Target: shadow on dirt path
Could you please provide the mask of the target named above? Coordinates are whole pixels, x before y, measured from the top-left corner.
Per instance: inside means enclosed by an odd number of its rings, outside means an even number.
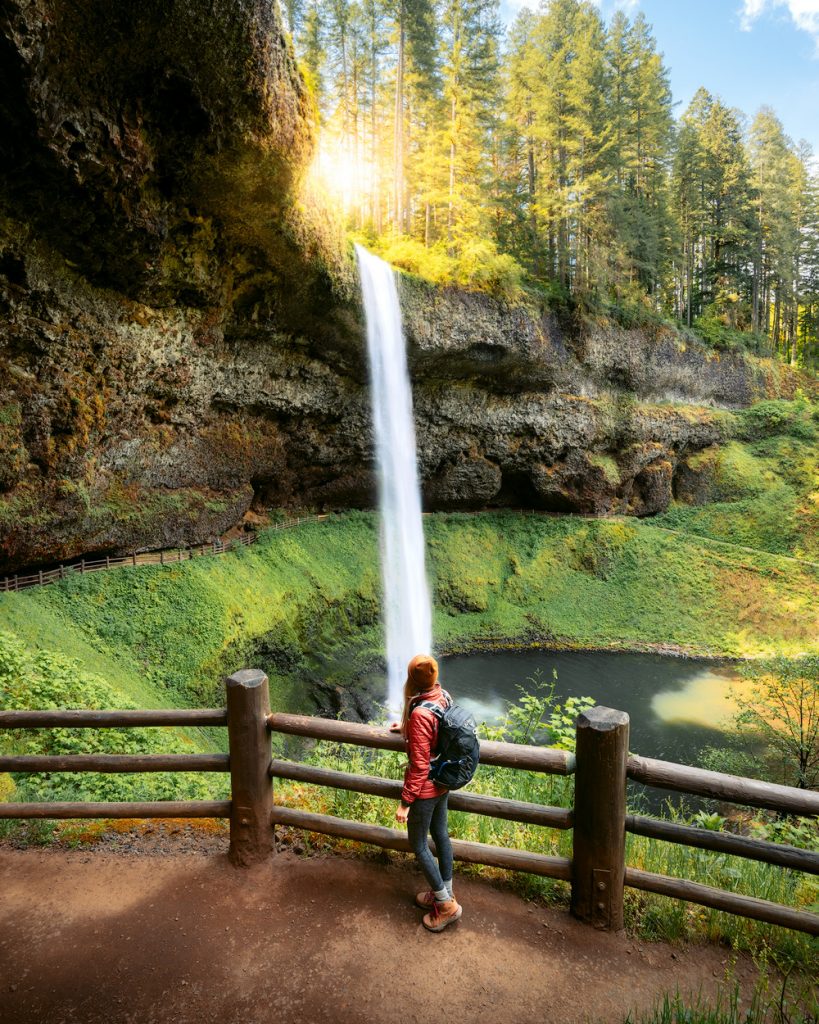
[[[482,880],[456,878],[457,894],[465,909],[462,921],[441,934],[426,933],[412,899],[421,879],[403,865],[382,865],[347,856],[301,857],[284,852],[263,866],[243,871],[232,869],[224,855],[140,856],[81,851],[0,850],[0,1023],[5,1024],[268,1024],[375,1024],[449,1021],[482,1024],[621,1021],[630,1009],[647,1009],[666,990],[714,992],[727,971],[727,952],[717,947],[675,948],[601,933],[573,921],[565,912],[536,907]],[[741,959],[731,975],[749,990],[753,979],[752,965]]]

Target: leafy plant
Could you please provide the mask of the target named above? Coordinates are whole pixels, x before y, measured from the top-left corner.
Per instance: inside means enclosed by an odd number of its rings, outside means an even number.
[[[537,670],[527,681],[527,685],[517,687],[520,694],[518,701],[509,703],[502,723],[497,731],[502,738],[510,742],[524,744],[539,743],[543,745],[573,751],[575,747],[575,723],[579,714],[595,705],[592,697],[570,697],[560,704],[556,697],[557,671],[553,668],[551,680],[544,680],[541,671]]]
[[[734,697],[739,709],[735,717],[735,725],[740,733],[748,733],[765,747],[768,778],[777,774],[784,783],[806,789],[814,789],[819,783],[819,657],[814,655],[795,660],[778,657],[745,669],[750,679],[750,688],[737,687]]]
[[[709,813],[703,810],[699,810],[692,818],[692,823],[697,827],[712,831],[721,831],[727,819],[715,812]]]

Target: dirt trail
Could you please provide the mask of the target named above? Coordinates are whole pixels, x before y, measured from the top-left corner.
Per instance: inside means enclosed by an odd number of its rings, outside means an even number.
[[[533,906],[481,879],[456,879],[456,893],[465,908],[462,921],[439,935],[426,933],[411,899],[420,878],[406,865],[341,856],[302,857],[281,852],[267,865],[244,871],[232,869],[224,854],[157,856],[81,850],[14,850],[0,848],[0,1023],[5,1024],[268,1024],[397,1024],[448,1021],[474,1024],[621,1021],[630,1009],[645,1009],[668,990],[713,992],[726,972],[727,952],[716,947],[677,949],[597,932],[572,920],[565,912]],[[744,988],[751,985],[752,967],[742,959],[733,972]]]

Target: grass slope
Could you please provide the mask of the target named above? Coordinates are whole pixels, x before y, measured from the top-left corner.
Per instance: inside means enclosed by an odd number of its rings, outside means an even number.
[[[803,398],[791,401],[773,400],[760,402],[735,415],[733,425],[734,440],[724,446],[707,449],[686,460],[690,478],[696,480],[695,495],[684,493],[669,511],[653,522],[688,533],[793,556],[819,563],[819,406]]]
[[[675,647],[689,653],[755,657],[774,653],[793,655],[817,649],[819,632],[819,571],[763,552],[751,553],[672,534],[639,521],[597,521],[487,512],[479,515],[438,514],[425,517],[429,567],[435,602],[435,637],[439,650],[451,651],[480,646],[527,644],[635,649],[653,645]],[[70,578],[58,585],[0,596],[0,627],[30,646],[76,659],[84,669],[105,678],[129,701],[152,706],[219,703],[222,673],[244,666],[246,656],[259,655],[284,701],[295,676],[308,664],[331,662],[351,673],[379,657],[380,641],[376,518],[369,513],[350,513],[285,531],[270,531],[254,546],[221,556],[165,566],[131,568]]]
[[[437,514],[425,518],[429,568],[435,601],[435,638],[440,651],[529,643],[632,649],[653,645],[675,647],[690,653],[737,656],[796,655],[819,647],[819,570],[763,552],[748,552],[669,533],[645,521],[600,521],[486,512],[479,515]],[[313,659],[345,663],[349,672],[378,656],[380,641],[376,517],[366,513],[348,513],[286,531],[270,531],[254,546],[221,556],[165,566],[131,568],[70,578],[58,585],[0,596],[0,626],[32,647],[77,659],[84,669],[104,677],[131,701],[158,706],[219,701],[222,673],[241,667],[250,652],[263,656],[272,679],[283,688]]]
[[[518,640],[565,646],[639,649],[648,646],[674,647],[689,653],[752,657],[777,652],[792,655],[816,648],[819,622],[815,600],[819,594],[819,571],[769,555],[711,546],[693,538],[676,536],[639,521],[591,521],[486,514],[478,517],[440,516],[428,519],[427,534],[437,598],[436,637],[443,649],[458,649],[486,643],[501,645]]]

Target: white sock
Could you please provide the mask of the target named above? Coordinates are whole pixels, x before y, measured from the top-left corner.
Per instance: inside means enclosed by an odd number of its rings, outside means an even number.
[[[450,895],[448,890],[445,885],[445,887],[439,891],[435,891],[434,894],[436,901],[441,902],[445,902],[450,900]]]
[[[453,883],[452,879],[447,881],[444,881],[444,885],[448,893],[449,900],[453,898]]]

